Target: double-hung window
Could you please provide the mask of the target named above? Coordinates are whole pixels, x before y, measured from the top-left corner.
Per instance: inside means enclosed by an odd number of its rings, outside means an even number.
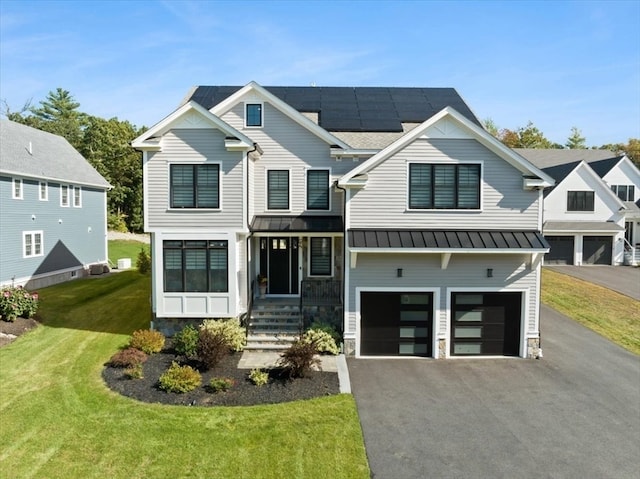
[[[219,208],[220,174],[220,166],[217,164],[172,164],[170,167],[170,208]]]
[[[43,231],[28,231],[23,233],[23,257],[27,258],[32,257],[43,256]]]
[[[289,170],[268,170],[267,175],[267,209],[272,210],[287,210],[290,208],[289,195]]]
[[[612,185],[611,188],[614,193],[623,201],[634,201],[635,195],[635,185]]]
[[[594,211],[594,191],[567,191],[567,211]]]
[[[329,170],[317,170],[307,170],[307,210],[329,210]]]
[[[332,254],[332,237],[310,237],[310,276],[331,276]]]
[[[410,163],[409,168],[409,209],[480,209],[480,164],[442,164]]]
[[[12,183],[13,188],[12,189],[12,195],[13,199],[23,199],[23,184],[22,179],[17,178],[13,178]]]
[[[73,206],[76,207],[80,207],[82,206],[81,187],[77,186],[73,187]]]
[[[259,127],[263,126],[263,111],[262,104],[256,103],[249,103],[245,105],[245,127]]]
[[[228,242],[224,240],[165,240],[163,244],[164,284],[164,291],[169,292],[228,292]]]
[[[60,185],[60,205],[64,207],[68,207],[70,205],[69,200],[69,186],[67,185]]]
[[[39,184],[39,197],[40,201],[48,201],[48,185],[46,181],[40,181]]]

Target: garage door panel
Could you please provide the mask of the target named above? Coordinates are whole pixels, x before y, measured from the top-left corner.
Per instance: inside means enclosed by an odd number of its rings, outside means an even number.
[[[453,315],[451,345],[451,355],[519,355],[521,323],[521,307],[522,293],[500,293],[488,292],[486,293],[453,293],[452,302]]]
[[[583,239],[583,264],[601,264],[610,265],[612,262],[612,237],[606,236],[585,236]]]
[[[574,256],[574,236],[544,236],[550,246],[550,253],[546,253],[544,259],[545,264],[561,264],[572,265]]]
[[[410,355],[431,356],[432,320],[432,293],[371,292],[362,292],[361,297],[361,338],[360,354],[365,355],[384,355],[388,356],[403,355]]]

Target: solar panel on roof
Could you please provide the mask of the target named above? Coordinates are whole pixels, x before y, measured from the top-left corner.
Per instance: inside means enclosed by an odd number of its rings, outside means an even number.
[[[402,125],[398,119],[377,120],[371,119],[362,119],[361,121],[362,127],[364,131],[371,131],[398,132],[402,131]]]

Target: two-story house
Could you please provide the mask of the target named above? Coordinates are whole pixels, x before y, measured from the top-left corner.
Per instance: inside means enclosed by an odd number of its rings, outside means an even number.
[[[249,316],[258,303],[279,298],[299,303],[305,316],[337,311],[347,353],[363,356],[402,355],[439,357],[485,355],[536,356],[539,343],[538,312],[541,258],[548,249],[542,235],[542,190],[554,180],[488,134],[454,88],[390,88],[262,87],[253,81],[244,87],[199,87],[190,92],[183,105],[132,143],[143,152],[145,228],[151,234],[154,327],[171,332],[186,322],[202,318]],[[260,299],[258,278],[265,280],[266,298]]]
[[[552,149],[516,149],[516,151],[555,179],[557,185],[545,191],[543,232],[550,246],[550,251],[543,260],[547,264],[587,265],[594,264],[618,265],[636,263],[640,260],[640,232],[638,226],[640,219],[640,170],[625,156],[619,156],[608,150]]]
[[[0,120],[0,285],[21,285],[33,289],[73,279],[87,274],[91,265],[104,265],[108,264],[107,245],[107,191],[111,186],[64,138],[7,120]]]

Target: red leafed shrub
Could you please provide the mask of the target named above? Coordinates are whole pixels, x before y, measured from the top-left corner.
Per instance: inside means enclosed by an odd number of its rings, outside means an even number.
[[[109,365],[113,367],[124,368],[130,368],[135,366],[140,365],[145,362],[148,358],[147,354],[140,350],[135,348],[126,348],[114,354],[109,361]]]

